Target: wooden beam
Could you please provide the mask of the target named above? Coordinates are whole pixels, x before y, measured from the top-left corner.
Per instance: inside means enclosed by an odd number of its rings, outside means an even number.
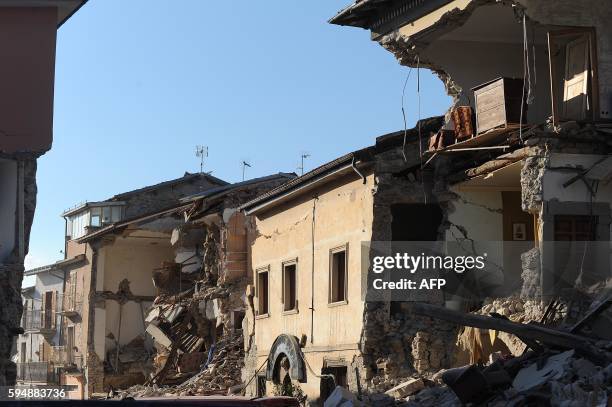
[[[516,323],[508,320],[468,313],[464,313],[451,310],[442,307],[424,303],[416,302],[409,303],[409,312],[418,315],[430,317],[443,320],[465,326],[470,326],[485,329],[497,330],[510,333],[520,337],[541,342],[545,344],[557,346],[562,348],[578,350],[594,359],[600,363],[607,363],[608,358],[605,352],[602,351],[593,345],[594,341],[588,338],[563,331],[530,324],[526,324]]]

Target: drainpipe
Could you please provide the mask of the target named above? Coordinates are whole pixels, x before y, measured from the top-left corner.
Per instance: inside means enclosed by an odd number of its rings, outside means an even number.
[[[363,184],[366,184],[366,177],[357,169],[355,161],[355,157],[353,156],[352,160],[351,165],[354,171],[362,178],[363,182]]]
[[[311,247],[312,251],[311,268],[311,303],[310,307],[311,313],[311,328],[310,341],[313,345],[314,323],[314,292],[315,270],[315,233],[316,211],[316,201],[318,200],[318,196],[315,195],[313,198],[312,220],[311,233]]]

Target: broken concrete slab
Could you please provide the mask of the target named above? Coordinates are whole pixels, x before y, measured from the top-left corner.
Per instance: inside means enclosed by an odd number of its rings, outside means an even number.
[[[146,332],[154,338],[156,342],[165,347],[170,348],[173,342],[161,329],[154,324],[149,324],[146,329]]]
[[[386,392],[387,394],[396,398],[396,399],[403,398],[407,396],[412,395],[423,389],[426,386],[422,378],[415,378],[404,382],[394,387]]]
[[[350,391],[345,388],[337,385],[335,389],[332,393],[324,402],[324,407],[358,407],[362,405],[357,399]]]
[[[512,385],[517,391],[522,392],[535,388],[551,380],[555,380],[561,377],[569,364],[571,359],[574,354],[574,350],[570,350],[550,357],[542,368],[538,370],[538,364],[534,363],[527,367],[519,371],[514,380]]]

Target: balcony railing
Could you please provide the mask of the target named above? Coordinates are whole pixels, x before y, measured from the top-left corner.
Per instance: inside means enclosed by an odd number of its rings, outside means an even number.
[[[25,331],[45,331],[50,332],[55,331],[55,314],[53,311],[37,310],[27,310],[23,312],[22,322],[22,326]]]
[[[59,384],[59,379],[57,371],[52,363],[44,362],[30,362],[28,363],[17,363],[17,380],[20,382],[29,383],[52,384]]]
[[[81,313],[82,305],[82,299],[76,293],[66,294],[68,293],[58,296],[61,307],[61,313],[66,316],[72,316],[77,315]]]
[[[50,360],[56,367],[61,367],[65,370],[82,370],[83,364],[83,359],[82,355],[76,355],[74,351],[70,352],[65,346],[55,346],[51,349],[53,350]]]

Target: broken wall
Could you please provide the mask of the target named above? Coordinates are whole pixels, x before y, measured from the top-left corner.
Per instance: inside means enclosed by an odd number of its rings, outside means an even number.
[[[526,14],[532,19],[542,24],[583,27],[594,27],[596,31],[599,88],[601,117],[611,119],[612,115],[612,27],[610,23],[610,3],[596,0],[582,0],[578,2],[570,0],[556,0],[552,2],[544,0],[517,0],[520,4],[526,8]]]
[[[98,267],[98,278],[104,285],[97,291],[105,291],[118,292],[121,282],[126,278],[129,282],[129,289],[133,295],[154,297],[158,294],[151,277],[152,271],[160,266],[163,261],[171,261],[175,256],[169,244],[152,238],[127,238],[117,237],[112,243],[102,247],[99,258],[104,261],[104,267]],[[106,299],[105,306],[96,308],[96,318],[104,322],[104,329],[96,335],[96,340],[100,339],[102,343],[96,342],[96,352],[101,359],[105,359],[106,352],[115,347],[115,340],[122,345],[126,345],[145,332],[144,320],[147,311],[152,302],[142,302],[128,301],[122,305],[120,318],[120,305],[118,301]],[[109,334],[113,334],[114,340],[108,339]],[[121,319],[121,328],[118,327]]]

